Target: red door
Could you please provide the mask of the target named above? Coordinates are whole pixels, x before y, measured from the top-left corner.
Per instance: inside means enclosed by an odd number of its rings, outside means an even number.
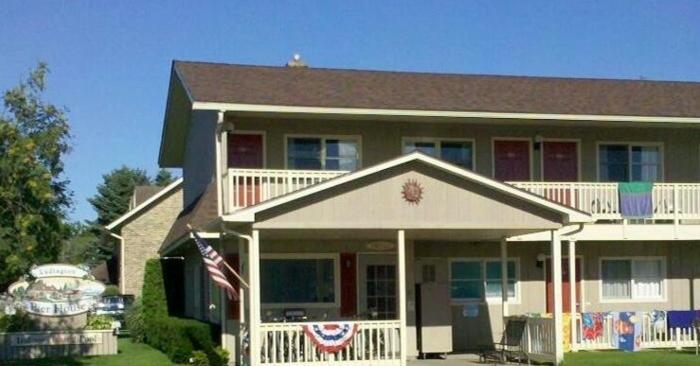
[[[543,180],[551,182],[571,182],[578,181],[578,147],[576,142],[546,141],[542,143],[543,163]]]
[[[263,168],[264,165],[263,134],[236,134],[228,134],[227,155],[229,168],[234,168],[257,169]],[[260,193],[260,185],[250,177],[237,182],[236,187],[236,191],[237,201],[239,205],[245,205],[249,206],[260,202],[261,198]]]
[[[228,143],[227,147],[228,155],[228,168],[247,168],[256,169],[263,168],[264,163],[263,160],[263,134],[236,134],[228,134]]]
[[[552,182],[573,182],[578,181],[578,144],[574,142],[550,141],[546,141],[542,143],[542,173],[543,181]],[[545,197],[562,204],[573,206],[572,201],[576,193],[567,188],[550,188],[545,193]]]
[[[562,296],[563,312],[571,312],[569,273],[569,267],[568,258],[562,258]],[[552,265],[551,257],[547,262],[546,276],[547,306],[547,312],[549,313],[553,312],[554,305],[553,296],[553,285],[551,271]],[[583,269],[581,265],[581,258],[576,258],[576,289],[577,303],[576,310],[580,311],[581,287],[581,274]]]
[[[494,143],[494,179],[501,181],[530,181],[530,142],[525,140],[496,140]]]

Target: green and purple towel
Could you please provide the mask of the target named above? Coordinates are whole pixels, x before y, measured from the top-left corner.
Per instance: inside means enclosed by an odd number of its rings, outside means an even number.
[[[633,219],[640,218],[651,218],[653,215],[652,192],[653,188],[653,183],[647,182],[630,182],[626,183],[618,183],[618,187],[620,207],[620,213],[623,218]]]

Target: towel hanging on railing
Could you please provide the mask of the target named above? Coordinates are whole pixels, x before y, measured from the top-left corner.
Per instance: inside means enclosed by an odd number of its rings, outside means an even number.
[[[651,218],[653,215],[653,206],[652,199],[653,183],[649,182],[622,182],[618,184],[618,188],[621,216],[626,219],[630,219]]]

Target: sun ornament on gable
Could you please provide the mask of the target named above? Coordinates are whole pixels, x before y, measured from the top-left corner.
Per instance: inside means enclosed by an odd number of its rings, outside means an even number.
[[[423,197],[423,188],[417,181],[413,179],[409,179],[403,184],[402,189],[402,195],[404,200],[410,204],[418,205]]]

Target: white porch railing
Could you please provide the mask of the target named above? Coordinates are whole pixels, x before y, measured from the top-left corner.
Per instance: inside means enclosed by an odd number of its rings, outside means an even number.
[[[529,359],[536,362],[547,363],[555,362],[556,357],[555,348],[554,320],[550,318],[526,318],[526,326],[520,347],[523,352],[525,352]],[[511,317],[520,319],[520,317]]]
[[[617,183],[577,182],[508,182],[519,188],[544,197],[548,199],[577,209],[592,214],[595,218],[605,220],[621,220],[618,187]],[[694,183],[655,183],[652,193],[653,213],[653,220],[668,220],[677,221],[686,219],[700,219],[700,184]]]
[[[225,188],[224,193],[227,213],[246,207],[311,186],[347,173],[343,171],[297,170],[242,169],[228,169],[225,178]]]
[[[668,328],[666,318],[657,322],[653,322],[652,317],[649,312],[635,312],[641,323],[641,331],[640,348],[672,348],[695,347],[697,344],[697,335],[692,327],[684,328]],[[575,348],[581,350],[602,350],[615,348],[614,337],[615,337],[614,328],[615,324],[612,316],[604,316],[602,333],[598,337],[591,339],[586,339],[583,334],[582,319],[580,315],[577,318],[577,340]]]
[[[283,365],[304,363],[308,364],[319,363],[325,364],[340,363],[344,364],[355,363],[365,365],[400,365],[400,323],[397,319],[389,321],[362,321],[350,322],[358,324],[358,331],[348,346],[337,353],[328,353],[320,352],[304,332],[303,326],[310,324],[301,322],[287,323],[262,323],[261,328],[261,363],[267,365]]]

